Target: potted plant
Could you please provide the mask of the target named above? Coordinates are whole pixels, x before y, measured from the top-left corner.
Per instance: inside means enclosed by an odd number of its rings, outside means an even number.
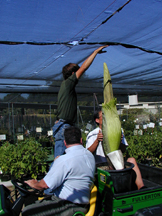
[[[21,178],[28,175],[32,178],[36,178],[40,174],[45,174],[47,167],[48,150],[45,148],[43,148],[41,144],[36,141],[32,138],[30,138],[16,144],[16,145],[5,142],[0,148],[0,166],[3,173],[4,174],[9,174],[15,178]]]

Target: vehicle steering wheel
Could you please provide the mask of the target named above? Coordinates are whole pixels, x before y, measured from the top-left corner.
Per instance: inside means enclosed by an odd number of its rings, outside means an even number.
[[[25,195],[33,195],[38,197],[43,196],[43,191],[40,191],[31,187],[26,183],[22,180],[16,179],[10,181],[12,182],[12,183],[15,187],[16,188]]]

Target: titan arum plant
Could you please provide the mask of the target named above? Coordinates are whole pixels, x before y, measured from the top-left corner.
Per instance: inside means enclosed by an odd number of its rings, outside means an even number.
[[[121,123],[118,115],[116,106],[117,100],[113,95],[112,83],[111,82],[111,77],[107,66],[105,62],[104,64],[104,93],[103,91],[104,98],[104,102],[102,105],[102,112],[103,117],[102,122],[103,142],[104,143],[102,143],[105,155],[109,154],[111,152],[118,150],[120,145],[121,139]]]

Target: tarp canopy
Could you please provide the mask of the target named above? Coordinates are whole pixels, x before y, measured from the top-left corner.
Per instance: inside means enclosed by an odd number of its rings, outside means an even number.
[[[77,89],[78,94],[103,93],[103,62],[107,64],[111,75],[114,93],[117,96],[133,94],[155,96],[161,96],[162,85],[162,1],[160,0],[69,0],[46,0],[0,0],[0,7],[0,93],[9,93],[13,92],[24,93],[57,93],[59,89],[62,78],[62,67],[69,62],[78,63],[80,66],[86,58],[97,48],[102,45],[106,44],[111,45],[105,49],[106,52],[97,56],[91,66],[86,72],[79,82]]]

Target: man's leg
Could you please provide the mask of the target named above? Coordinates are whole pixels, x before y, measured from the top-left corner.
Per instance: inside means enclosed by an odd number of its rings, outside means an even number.
[[[134,168],[133,169],[135,172],[137,176],[135,182],[137,186],[138,190],[144,186],[144,185],[141,173],[136,161],[135,158],[131,157],[133,158],[129,158],[128,157],[127,162],[133,163],[134,164]]]
[[[77,212],[81,212],[85,213],[87,212],[87,208],[83,207],[65,200],[59,199],[58,197],[52,196],[53,197],[48,197],[42,200],[38,201],[37,201],[33,204],[27,206],[23,208],[22,215],[25,216],[30,216],[28,215],[35,216],[39,215],[43,216],[47,216],[47,215],[51,216],[55,215],[64,216],[70,216],[76,213]]]
[[[64,130],[69,127],[71,126],[68,124],[63,124],[59,129],[56,134],[55,137],[55,147],[54,154],[54,158],[56,158],[56,157],[64,154],[66,148],[64,144]]]
[[[54,158],[56,158],[58,156],[63,155],[65,151],[64,139],[62,139],[56,140],[55,138],[55,143]]]

